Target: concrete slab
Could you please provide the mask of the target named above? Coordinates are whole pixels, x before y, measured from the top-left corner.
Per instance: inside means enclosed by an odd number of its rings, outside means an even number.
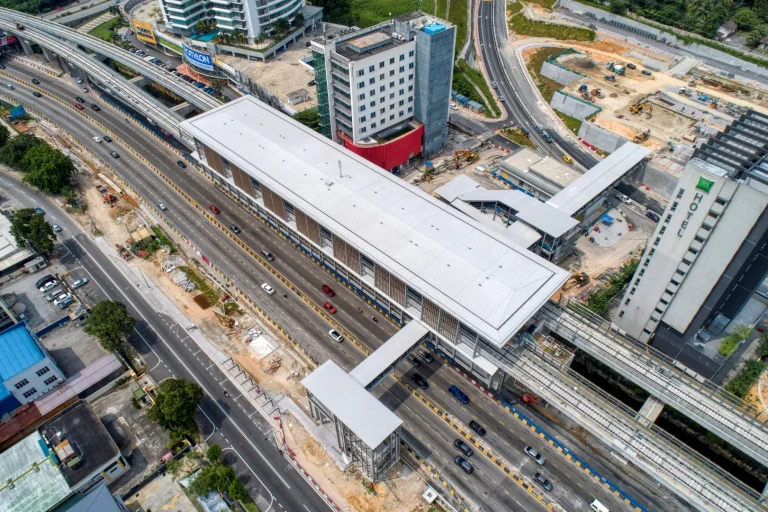
[[[68,323],[44,337],[40,340],[64,373],[65,377],[69,378],[108,353],[100,346],[96,338],[85,333],[82,327],[72,323]]]

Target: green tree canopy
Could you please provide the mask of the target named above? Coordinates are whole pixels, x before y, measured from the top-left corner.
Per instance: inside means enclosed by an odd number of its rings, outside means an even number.
[[[25,133],[16,136],[7,140],[0,150],[0,162],[12,168],[24,171],[28,170],[22,167],[22,163],[28,151],[35,146],[46,144],[42,140],[31,134]]]
[[[290,24],[287,19],[280,18],[274,23],[273,28],[273,32],[275,39],[279,39],[284,35],[290,30]]]
[[[206,452],[206,458],[211,462],[217,462],[220,457],[222,453],[222,448],[217,444],[211,444],[208,448]]]
[[[757,47],[764,38],[765,37],[760,30],[754,30],[749,32],[746,36],[746,45],[753,48]]]
[[[9,140],[10,134],[9,130],[8,129],[5,125],[0,125],[0,147],[4,146],[7,142]]]
[[[127,336],[134,328],[136,321],[127,311],[126,306],[120,302],[105,300],[95,305],[89,315],[88,321],[85,327],[86,332],[96,337],[104,349],[111,352],[116,350],[123,338]]]
[[[171,378],[164,381],[157,388],[158,393],[154,404],[148,412],[148,417],[167,430],[175,430],[196,431],[194,420],[195,411],[203,396],[202,388],[198,384],[177,378]]]
[[[40,144],[34,146],[27,151],[22,161],[22,167],[27,173],[24,178],[25,182],[47,193],[53,194],[58,193],[68,186],[75,170],[71,159],[59,150],[45,144]]]
[[[742,30],[750,30],[756,28],[760,23],[760,18],[754,10],[748,7],[744,7],[737,10],[733,17],[733,21],[737,24],[738,28]]]
[[[311,109],[307,109],[299,112],[293,116],[295,120],[306,126],[311,129],[319,132],[321,127],[320,124],[320,120],[319,111],[315,108]]]
[[[16,212],[13,217],[10,231],[19,246],[23,247],[27,240],[40,252],[46,254],[50,253],[54,248],[55,235],[51,225],[45,220],[43,215],[35,212],[33,208],[24,208]]]
[[[621,15],[625,14],[627,11],[627,3],[623,0],[611,0],[609,7],[610,12]]]
[[[190,491],[197,496],[205,496],[212,492],[226,492],[233,499],[241,501],[245,500],[248,496],[244,485],[238,480],[232,467],[216,462],[205,467],[198,472],[194,480],[190,486]]]

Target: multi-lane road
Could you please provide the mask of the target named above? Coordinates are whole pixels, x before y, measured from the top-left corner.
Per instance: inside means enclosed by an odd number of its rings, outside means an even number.
[[[260,288],[261,283],[268,282],[281,291],[289,292],[266,271],[172,190],[161,179],[122,148],[115,148],[122,156],[117,160],[109,159],[108,152],[116,145],[98,144],[90,139],[102,132],[80,114],[47,97],[33,98],[29,89],[20,85],[10,93],[69,130],[112,166],[150,203],[164,202],[168,206],[167,219],[286,329],[319,361],[333,359],[348,371],[364,357],[352,344],[333,344],[327,336],[328,325],[293,294],[268,296]],[[568,509],[581,509],[595,496],[617,511],[628,507],[543,443],[531,431],[461,379],[454,371],[434,363],[418,370],[433,383],[427,394],[430,399],[466,423],[473,418],[485,425],[490,433],[484,441],[496,453],[503,456],[519,473],[530,478],[536,468],[521,450],[527,444],[535,446],[549,456],[545,472],[555,484],[555,491],[546,497]],[[129,145],[135,148],[201,205],[217,204],[223,211],[219,217],[222,224],[237,223],[243,230],[242,239],[254,249],[267,248],[277,257],[275,267],[318,303],[325,301],[319,286],[329,281],[327,275],[247,213],[232,203],[193,168],[183,170],[174,164],[178,158],[153,137],[126,122],[124,116],[104,106],[101,112],[88,112]],[[450,444],[456,436],[449,426],[396,383],[387,381],[375,392],[405,420],[406,436],[416,449],[448,479],[473,504],[489,510],[532,510],[539,506],[529,493],[509,479],[481,454],[472,457],[478,471],[468,477],[451,463],[454,452]],[[396,330],[386,322],[372,323],[368,314],[360,315],[356,310],[362,303],[358,297],[343,289],[337,289],[337,320],[359,340],[374,350]],[[621,482],[628,493],[650,508],[669,507],[670,501],[678,501],[635,472],[625,475],[611,461],[589,460],[608,478]],[[36,77],[45,89],[70,103],[79,90],[64,79],[54,79],[18,64],[11,64],[12,72],[24,82]],[[462,386],[472,399],[471,407],[460,407],[444,393],[447,386],[454,383]],[[261,468],[255,459],[254,468]]]

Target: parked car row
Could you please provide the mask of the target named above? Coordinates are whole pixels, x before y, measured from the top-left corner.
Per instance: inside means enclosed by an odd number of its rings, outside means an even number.
[[[45,297],[48,302],[52,302],[56,306],[63,310],[73,304],[75,299],[71,292],[85,285],[90,281],[86,278],[82,278],[74,281],[68,287],[52,275],[48,274],[37,281],[36,286],[41,293],[49,293]]]

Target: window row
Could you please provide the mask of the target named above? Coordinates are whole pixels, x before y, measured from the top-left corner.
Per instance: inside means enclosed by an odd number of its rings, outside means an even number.
[[[368,65],[368,72],[373,73],[377,70],[376,65]],[[378,64],[378,68],[381,69],[385,67],[386,63],[385,61],[380,61]],[[365,75],[365,69],[359,69],[357,73],[361,77]],[[401,62],[405,60],[405,54],[400,54],[397,60]],[[391,65],[395,64],[396,60],[393,56],[388,62]],[[414,57],[415,52],[412,50],[408,52],[408,57]],[[413,69],[413,63],[410,63],[409,67]]]

